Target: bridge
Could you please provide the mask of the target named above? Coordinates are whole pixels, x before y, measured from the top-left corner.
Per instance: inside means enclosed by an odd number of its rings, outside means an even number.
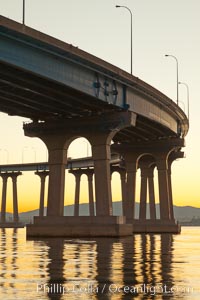
[[[177,232],[179,228],[174,219],[172,204],[171,175],[171,165],[174,160],[183,156],[181,150],[184,145],[184,140],[189,128],[189,123],[187,117],[180,107],[159,91],[138,78],[112,65],[73,46],[46,35],[26,26],[0,16],[0,95],[1,111],[13,116],[14,115],[25,117],[31,120],[23,125],[25,135],[31,137],[38,137],[46,144],[49,155],[49,178],[47,216],[35,217],[34,224],[27,227],[27,235],[60,235],[67,236],[104,235],[113,236],[128,235],[134,231],[156,231]],[[96,216],[85,217],[75,216],[70,218],[63,216],[65,177],[65,168],[68,159],[67,150],[71,142],[78,137],[85,137],[91,143],[95,183]],[[124,193],[124,205],[123,216],[117,217],[112,215],[111,178],[111,170],[110,166],[111,152],[120,155],[125,166]],[[155,200],[152,183],[149,189],[152,211],[150,220],[146,220],[147,183],[152,182],[153,169],[157,168],[159,184],[160,219],[156,219],[154,212]],[[134,219],[136,171],[141,166],[141,203],[140,222]]]

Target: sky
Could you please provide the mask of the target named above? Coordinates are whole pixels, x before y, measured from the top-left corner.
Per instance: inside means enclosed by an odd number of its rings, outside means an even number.
[[[176,102],[176,67],[175,60],[171,57],[165,57],[166,53],[177,57],[179,65],[179,80],[186,83],[189,87],[190,125],[189,133],[186,138],[185,157],[173,163],[172,174],[174,205],[189,205],[200,207],[200,177],[199,173],[200,163],[200,140],[199,136],[200,124],[200,94],[199,90],[200,70],[200,0],[115,0],[57,0],[26,0],[25,17],[25,24],[35,29],[73,45],[123,69],[130,73],[130,14],[125,8],[116,8],[115,5],[127,6],[132,11],[133,17],[133,74],[158,89]],[[36,138],[24,137],[22,126],[24,119],[17,117],[10,117],[0,112],[1,135],[0,142],[0,164],[35,161],[45,161],[47,157],[47,152],[43,142]],[[19,210],[24,211],[38,208],[40,182],[38,176],[28,172],[18,178]],[[22,19],[22,0],[0,0],[0,14],[21,23]],[[86,156],[88,149],[86,140],[82,139],[74,141],[69,150],[69,156],[74,157]],[[75,187],[73,175],[69,174],[66,179],[65,204],[73,204],[74,192]],[[114,201],[121,200],[121,196],[119,175],[115,174],[112,181]],[[179,92],[180,107],[188,114],[187,108],[188,104],[185,86],[179,85]],[[87,178],[83,176],[81,186],[81,202],[87,202]],[[11,181],[8,182],[7,212],[12,210],[12,196]],[[136,199],[139,200],[139,177],[137,174],[137,195]],[[0,182],[0,192],[2,183]]]

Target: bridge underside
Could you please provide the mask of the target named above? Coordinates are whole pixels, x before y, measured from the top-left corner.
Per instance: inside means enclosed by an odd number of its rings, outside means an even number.
[[[5,112],[12,116],[19,116],[29,118],[33,120],[49,121],[75,118],[77,122],[83,118],[88,118],[116,111],[122,111],[122,109],[94,98],[92,98],[90,102],[90,96],[87,96],[65,86],[24,71],[6,64],[0,63],[0,93],[1,111]],[[166,137],[176,137],[177,135],[168,128],[158,123],[141,116],[137,116],[136,126],[123,129],[115,135],[114,140],[116,142],[132,142],[144,140],[154,140]]]

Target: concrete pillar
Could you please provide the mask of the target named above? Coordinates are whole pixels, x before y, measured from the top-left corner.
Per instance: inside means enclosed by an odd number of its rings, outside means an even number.
[[[80,193],[80,184],[81,174],[79,171],[78,173],[76,172],[73,173],[75,177],[75,194],[74,209],[74,216],[79,216],[79,209]]]
[[[171,166],[172,162],[169,162],[168,165],[168,183],[169,195],[169,199],[170,215],[172,220],[174,220],[174,216],[173,201],[172,187],[171,174]]]
[[[93,139],[92,144],[92,152],[94,163],[95,184],[96,204],[96,215],[99,216],[111,216],[112,214],[112,207],[111,186],[110,160],[111,155],[110,152],[110,143],[111,141],[107,141],[107,139],[109,140],[109,134],[105,135],[98,135],[98,133],[96,139]]]
[[[47,216],[63,216],[64,206],[64,198],[65,176],[65,168],[67,161],[67,150],[65,149],[50,149],[49,152],[49,180],[48,195]]]
[[[149,196],[149,201],[150,215],[150,219],[155,220],[156,218],[156,210],[155,199],[154,182],[154,170],[155,166],[150,166],[148,172],[148,180]]]
[[[17,177],[22,174],[21,172],[18,172],[10,174],[11,179],[12,177],[13,189],[13,221],[17,223],[18,221],[19,223],[18,208],[18,204],[17,187]]]
[[[7,182],[9,175],[6,173],[1,173],[0,176],[1,176],[3,181],[2,194],[1,210],[1,221],[2,223],[6,222],[6,203],[7,187]]]
[[[173,197],[172,188],[171,171],[172,164],[176,159],[181,158],[185,157],[184,156],[184,152],[182,152],[179,150],[180,151],[175,151],[171,152],[168,158],[168,182],[169,198],[169,203],[171,219],[172,221],[175,220],[174,214],[173,203]]]
[[[147,167],[142,165],[141,168],[141,184],[140,197],[140,201],[139,218],[141,220],[146,220],[146,216],[147,198],[147,185],[148,169]]]
[[[75,189],[75,199],[74,212],[74,216],[79,216],[79,207],[80,189],[80,185],[81,175],[83,174],[87,175],[88,181],[88,185],[89,203],[89,212],[90,216],[94,216],[95,215],[94,210],[94,204],[93,185],[93,178],[94,170],[92,169],[80,169],[76,170],[70,170],[69,173],[73,174],[75,177],[76,184]]]
[[[169,197],[168,178],[168,172],[167,155],[163,154],[164,155],[160,155],[158,154],[156,158],[156,163],[158,171],[158,175],[159,191],[160,211],[160,219],[163,220],[169,220],[171,219],[169,201]]]
[[[39,212],[39,216],[44,216],[44,204],[45,188],[45,184],[46,176],[50,175],[48,171],[38,171],[34,173],[39,176],[41,181],[40,194]]]
[[[133,220],[135,216],[135,200],[136,182],[137,162],[137,157],[133,155],[130,153],[125,153],[124,156],[126,167],[127,176],[126,183],[126,192],[125,211],[125,215],[127,220],[132,223]]]
[[[88,184],[89,198],[89,210],[90,216],[94,216],[95,215],[94,208],[94,202],[93,187],[93,170],[89,173],[87,173],[88,180]]]
[[[126,207],[126,172],[125,170],[121,170],[120,172],[121,186],[122,202],[122,212],[125,217]]]

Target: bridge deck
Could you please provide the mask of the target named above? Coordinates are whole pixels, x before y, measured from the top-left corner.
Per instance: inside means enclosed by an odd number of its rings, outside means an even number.
[[[7,172],[27,171],[47,171],[49,170],[49,166],[48,162],[36,162],[32,163],[26,163],[10,164],[6,164],[0,165],[0,173]],[[70,169],[89,168],[94,167],[94,162],[92,158],[93,157],[82,157],[84,158],[80,158],[74,159],[68,158],[68,162],[66,166],[66,169]],[[119,164],[121,161],[118,154],[112,154],[111,160],[111,164],[113,165],[115,164]]]
[[[1,110],[11,115],[17,115],[36,120],[48,120],[64,118],[87,118],[110,111],[130,110],[137,114],[137,126],[120,131],[115,138],[119,141],[129,141],[153,139],[168,137],[186,136],[188,129],[188,121],[184,112],[170,99],[159,91],[138,78],[96,57],[68,44],[23,25],[0,16],[0,36],[1,40],[0,47],[0,94]]]

